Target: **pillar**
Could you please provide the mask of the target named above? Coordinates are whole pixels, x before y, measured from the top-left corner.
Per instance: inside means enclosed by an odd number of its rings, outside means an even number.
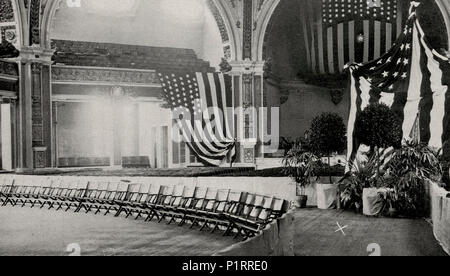
[[[51,167],[52,159],[51,151],[52,147],[51,138],[51,87],[50,83],[51,61],[53,51],[35,47],[22,47],[19,59],[18,57],[20,81],[17,112],[16,116],[17,132],[16,172],[21,173],[28,173],[37,168],[42,168]]]
[[[259,120],[259,110],[263,105],[263,63],[259,62],[252,62],[248,60],[246,61],[239,61],[231,62],[232,69],[231,74],[233,78],[234,104],[236,109],[235,128],[236,136],[238,140],[237,149],[237,158],[236,163],[240,166],[255,166],[257,158],[263,157],[263,150],[261,138],[262,131],[258,124]]]

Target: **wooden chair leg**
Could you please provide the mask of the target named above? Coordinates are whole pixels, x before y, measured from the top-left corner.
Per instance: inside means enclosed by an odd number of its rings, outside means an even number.
[[[137,220],[141,217],[142,213],[142,211],[138,211],[137,216],[136,214],[135,220]]]
[[[217,229],[219,225],[219,224],[220,223],[216,222],[213,228],[210,233],[213,234]]]

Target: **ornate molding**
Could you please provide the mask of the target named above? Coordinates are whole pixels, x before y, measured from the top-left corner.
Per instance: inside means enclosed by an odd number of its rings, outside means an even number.
[[[58,84],[75,84],[96,85],[119,86],[148,87],[160,87],[159,79],[155,71],[145,70],[118,69],[114,68],[97,68],[69,66],[52,66],[52,82]]]
[[[18,75],[18,67],[16,63],[1,61],[0,59],[0,75],[15,76],[17,77]]]
[[[0,23],[10,22],[14,22],[14,13],[13,6],[11,0],[0,0]]]

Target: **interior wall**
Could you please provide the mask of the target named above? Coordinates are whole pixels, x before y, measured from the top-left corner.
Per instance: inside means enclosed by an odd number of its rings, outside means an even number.
[[[310,127],[312,120],[317,116],[323,113],[328,112],[336,113],[343,117],[345,124],[349,114],[350,99],[348,96],[344,96],[341,102],[337,105],[332,102],[330,92],[330,90],[312,86],[305,86],[296,91],[290,91],[288,100],[281,106],[280,116],[281,120],[280,129],[280,136],[283,137],[297,139],[295,138],[304,137],[306,132]]]
[[[68,7],[66,1],[62,1],[61,6],[57,11],[53,20],[50,33],[52,39],[72,40],[149,46],[183,48],[193,49],[199,57],[211,62],[212,66],[217,67],[223,54],[221,37],[218,27],[212,14],[206,4],[206,0],[112,0],[113,2],[102,0],[82,0],[81,7]],[[115,3],[129,3],[130,6],[125,6],[121,9],[110,8]]]
[[[112,140],[113,134],[111,118],[112,112],[111,105],[105,104],[99,101],[90,103],[60,102],[57,106],[57,125],[56,129],[58,157],[61,158],[87,157],[91,158],[95,157],[100,158],[111,157],[113,141]]]

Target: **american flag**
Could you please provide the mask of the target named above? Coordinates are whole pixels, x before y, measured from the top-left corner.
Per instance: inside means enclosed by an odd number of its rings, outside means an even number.
[[[403,20],[403,9],[402,0],[302,0],[301,16],[302,20],[302,30],[306,52],[306,61],[311,72],[323,74],[334,74],[342,72],[345,65],[349,62],[367,62],[378,57],[391,48],[393,43],[401,33],[401,28]]]
[[[176,123],[182,133],[183,139],[198,158],[208,165],[219,166],[228,162],[232,162],[235,156],[234,121],[232,85],[230,76],[219,73],[186,73],[182,74],[166,73],[158,73],[163,90],[165,100],[174,113]]]
[[[332,25],[347,21],[360,19],[375,20],[394,23],[397,18],[397,4],[396,0],[322,0],[323,17],[323,21],[325,24]]]
[[[349,64],[351,75],[351,108],[348,129],[348,136],[349,162],[354,159],[360,145],[354,140],[354,127],[358,114],[372,103],[381,102],[391,107],[401,117],[403,136],[407,140],[411,135],[417,136],[421,143],[427,144],[432,147],[440,149],[450,140],[450,62],[448,58],[441,55],[429,47],[426,37],[416,16],[416,11],[420,3],[411,1],[410,13],[401,35],[388,52],[379,58],[364,64]],[[415,133],[417,127],[420,127],[419,134]]]

